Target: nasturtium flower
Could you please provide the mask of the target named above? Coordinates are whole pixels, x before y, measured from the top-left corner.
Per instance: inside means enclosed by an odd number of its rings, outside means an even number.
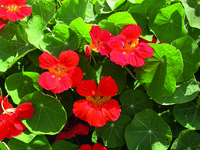
[[[137,25],[136,25],[130,24],[132,25],[125,25],[120,34],[116,36],[111,38],[108,42],[108,44],[112,49],[112,51],[110,53],[110,60],[121,66],[125,66],[129,64],[133,66],[139,67],[143,65],[145,61],[144,62],[144,58],[148,58],[152,56],[153,54],[154,49],[147,44],[143,42],[139,42],[139,38],[142,32],[141,28]]]
[[[108,57],[110,56],[108,54],[110,53],[111,49],[107,44],[107,43],[113,35],[107,30],[100,30],[102,29],[98,26],[92,26],[91,30],[90,31],[90,35],[92,40],[90,44],[90,45],[85,46],[85,51],[87,58],[91,53],[91,51],[98,52],[102,55],[104,55]]]
[[[3,21],[0,21],[0,30],[7,24]]]
[[[67,122],[67,123],[63,129],[63,131],[59,133],[56,137],[55,141],[53,142],[60,140],[70,139],[76,136],[76,134],[85,136],[88,135],[89,131],[89,127],[81,123],[78,123],[76,126],[76,122],[77,118],[74,116],[72,116],[72,118],[69,122],[69,118]]]
[[[24,103],[20,105],[16,108],[12,108],[14,107],[8,102],[8,98],[7,97],[3,98],[3,93],[0,98],[0,135],[0,140],[4,140],[5,136],[7,138],[11,138],[15,136],[20,135],[26,127],[22,122],[21,123],[20,117],[26,119],[31,118],[34,113],[34,109],[31,103]]]
[[[78,150],[107,150],[107,148],[103,146],[99,143],[97,143],[93,145],[93,146],[92,148],[89,144],[85,144],[81,146]]]
[[[78,85],[76,89],[79,94],[86,97],[86,99],[82,99],[75,102],[74,101],[73,109],[73,113],[74,113],[76,117],[80,118],[80,119],[88,122],[91,126],[100,127],[104,126],[107,122],[108,121],[116,121],[120,115],[121,110],[117,100],[111,99],[112,96],[115,96],[118,91],[118,88],[114,80],[109,76],[107,77],[103,77],[100,81],[98,87],[97,87],[96,83],[92,80],[83,80],[80,85]]]
[[[38,81],[39,85],[46,89],[46,90],[50,90],[54,93],[60,93],[64,91],[69,89],[71,87],[76,87],[81,81],[83,77],[82,71],[79,67],[75,67],[78,65],[79,61],[79,56],[76,52],[69,50],[68,51],[64,51],[60,53],[59,58],[59,60],[54,56],[48,53],[49,52],[44,52],[39,58],[39,65],[44,69],[48,69],[49,71],[41,74]]]
[[[25,18],[26,16],[30,16],[30,15],[32,12],[32,8],[27,6],[25,6],[27,2],[27,0],[0,0],[0,18],[4,20],[8,20],[14,22],[18,21],[16,20],[21,20]]]

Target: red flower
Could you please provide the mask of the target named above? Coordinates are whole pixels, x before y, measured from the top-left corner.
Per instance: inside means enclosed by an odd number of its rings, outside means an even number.
[[[0,105],[1,103],[0,110],[0,140],[2,140],[6,137],[7,138],[11,138],[15,136],[19,135],[24,131],[22,130],[26,129],[25,125],[21,122],[20,117],[27,119],[28,118],[32,117],[32,116],[34,113],[34,109],[31,103],[24,103],[20,105],[16,108],[12,108],[14,107],[8,102],[8,100],[6,96],[3,100],[3,95],[1,95],[0,100]]]
[[[144,63],[144,58],[148,58],[152,56],[154,51],[152,47],[151,47],[145,43],[141,42],[140,44],[138,39],[142,32],[140,27],[132,24],[133,25],[126,25],[119,35],[116,36],[112,38],[108,41],[108,45],[112,48],[112,51],[110,53],[110,57],[111,61],[115,62],[115,63],[120,65],[123,66],[130,64],[130,65],[138,67],[143,65]]]
[[[79,61],[79,57],[77,53],[73,51],[69,50],[68,51],[64,51],[60,54],[59,59],[59,60],[54,56],[53,56],[47,52],[44,52],[39,58],[39,65],[44,69],[48,69],[49,71],[50,72],[45,72],[41,74],[38,81],[39,85],[48,90],[50,90],[54,93],[59,93],[69,89],[71,87],[76,87],[81,81],[83,77],[82,71],[79,67],[75,67],[77,66]]]
[[[116,84],[114,80],[109,76],[110,77],[105,77],[101,79],[98,88],[93,80],[83,80],[79,86],[77,86],[77,91],[81,96],[85,96],[87,100],[79,100],[74,103],[73,113],[74,113],[76,117],[78,117],[83,120],[88,122],[91,126],[100,127],[104,126],[107,122],[108,121],[116,121],[120,115],[121,110],[117,100],[111,99],[111,96],[115,96],[118,91],[117,85]]]
[[[90,31],[90,35],[92,39],[91,43],[90,44],[90,45],[85,47],[86,54],[87,58],[91,53],[91,49],[92,50],[96,52],[98,52],[102,55],[107,55],[105,56],[109,57],[108,54],[110,53],[111,49],[107,44],[107,43],[112,36],[113,38],[113,36],[109,31],[105,30],[102,31],[99,26],[92,26],[92,29]]]
[[[93,149],[89,144],[85,144],[81,146],[78,150],[106,150],[108,149],[100,144],[101,143],[97,143],[93,145]]]
[[[89,130],[89,127],[80,123],[76,125],[75,126],[77,118],[74,116],[69,124],[69,120],[68,119],[67,123],[64,128],[64,131],[58,134],[54,142],[60,140],[70,139],[76,136],[76,134],[83,135],[84,135],[84,136],[88,134]]]
[[[0,21],[0,30],[7,24],[3,21]]]
[[[27,0],[0,0],[0,5],[2,5],[2,7],[0,7],[0,18],[2,18],[4,20],[8,20],[14,22],[18,21],[16,20],[21,20],[25,18],[26,16],[30,16],[30,15],[32,12],[32,8],[27,6],[25,6],[27,2]]]

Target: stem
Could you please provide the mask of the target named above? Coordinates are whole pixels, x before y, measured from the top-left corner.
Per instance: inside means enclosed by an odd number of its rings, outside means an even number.
[[[127,71],[131,76],[132,77],[136,80],[138,80],[136,78],[130,70],[125,66],[125,68]]]
[[[96,66],[96,64],[97,64],[95,59],[94,58],[93,54],[92,56],[92,51],[90,55],[91,56]]]

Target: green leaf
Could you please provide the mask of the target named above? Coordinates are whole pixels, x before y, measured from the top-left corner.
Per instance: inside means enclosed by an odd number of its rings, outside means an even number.
[[[172,42],[173,47],[174,46],[181,51],[183,59],[184,65],[183,72],[181,76],[179,77],[178,82],[181,82],[186,81],[193,76],[193,74],[197,71],[200,64],[200,48],[199,48],[197,43],[193,38],[189,36],[184,36],[186,37],[180,38]]]
[[[112,122],[112,121],[107,122],[105,126],[97,128],[96,127],[96,132],[98,136],[102,137],[106,147],[111,148],[118,147],[116,146],[121,146],[125,144],[124,134],[125,130],[125,127],[130,123],[131,119],[128,117],[124,115],[120,115],[120,116],[117,121]]]
[[[14,138],[25,143],[30,143],[37,135],[32,133],[28,130],[27,129],[23,131],[23,133],[17,136],[13,137]]]
[[[71,22],[73,20],[79,17],[81,17],[83,20],[85,16],[86,5],[86,1],[84,0],[66,0],[68,1],[64,1],[60,9],[57,11],[55,19],[58,24],[65,24],[69,25]]]
[[[169,6],[161,9],[160,10],[159,12],[151,17],[149,21],[149,26],[151,30],[153,30],[154,33],[158,39],[162,42],[170,43],[174,40],[181,37],[185,36],[187,33],[184,23],[185,12],[181,4],[180,3],[176,3],[174,4]]]
[[[153,14],[157,13],[158,10],[166,6],[166,0],[144,0],[141,4],[137,5],[132,5],[132,7],[130,7],[128,11],[133,17],[137,23],[141,28],[142,30],[142,34],[144,35],[151,34],[150,29],[149,31],[148,23],[150,18]],[[137,2],[138,2],[138,1],[134,0]],[[141,1],[141,0],[139,1],[140,3]]]
[[[106,19],[102,20],[98,23],[99,27],[103,30],[107,30],[110,31],[111,34],[115,35],[120,34],[121,31],[125,25],[130,24],[136,24],[135,20],[132,18],[131,14],[130,14],[126,12],[118,12],[116,13],[115,13],[109,16],[107,20]]]
[[[14,60],[14,51],[12,46],[10,42],[4,39],[0,38],[0,72],[4,72],[9,68],[9,64]]]
[[[171,131],[169,127],[154,111],[150,109],[146,109],[136,114],[130,125],[127,126],[125,130],[125,137],[127,145],[129,150],[144,150],[148,149],[157,150],[167,150],[171,142],[172,138],[172,136]]]
[[[9,148],[4,142],[0,142],[0,150],[11,150]]]
[[[192,101],[193,102],[183,103],[185,104],[175,105],[174,108],[173,113],[176,119],[180,124],[189,129],[194,130],[199,130],[200,128],[200,109],[198,104],[196,104]]]
[[[53,34],[46,34],[40,43],[40,48],[41,46],[42,50],[50,52],[53,55],[57,57],[58,57],[61,52],[65,50],[76,50],[78,47],[78,38],[76,34],[69,26],[65,25],[55,25],[53,30],[52,33]]]
[[[27,33],[28,37],[28,41],[32,44],[39,49],[40,49],[40,48],[39,44],[42,39],[43,39],[44,35],[44,29],[46,28],[46,24],[45,22],[40,16],[36,15],[34,16],[32,16],[34,17],[30,19],[25,30]]]
[[[79,61],[78,68],[79,66],[82,70],[84,77],[83,79],[86,80],[92,80],[96,81],[96,77],[97,79],[96,74],[96,70],[95,72],[94,68],[92,68],[87,58],[83,56],[79,56],[80,60]]]
[[[90,31],[92,26],[91,24],[87,24],[83,22],[82,17],[81,19],[80,17],[76,19],[71,22],[69,26],[71,27],[73,31],[76,31],[74,32],[78,35],[79,43],[79,48],[80,46],[84,47],[84,45],[88,45],[89,42],[91,42]]]
[[[120,95],[119,99],[122,104],[121,109],[121,114],[123,114],[129,116],[131,118],[133,118],[136,113],[148,108],[152,108],[153,106],[153,101],[149,99],[149,97],[144,93],[138,90],[134,90],[128,89],[130,90],[127,90],[120,94]]]
[[[194,150],[192,149],[197,150],[199,150],[200,148],[200,134],[194,131],[186,130],[184,130],[180,133],[179,138],[177,141],[177,144],[175,148],[171,149],[172,150]]]
[[[10,96],[11,96],[13,101],[15,104],[19,104],[21,99],[26,95],[34,92],[38,90],[42,90],[38,83],[38,79],[40,75],[38,73],[34,72],[24,72],[20,73],[15,73],[11,75],[7,78],[6,77],[5,86],[6,90]]]
[[[125,74],[126,72],[121,66],[117,65],[114,63],[108,60],[103,62],[98,63],[95,67],[97,78],[97,80],[98,84],[101,79],[102,78],[106,76],[111,76],[115,81],[118,87],[118,93],[119,93],[125,88],[126,84],[126,74]]]
[[[198,94],[200,90],[199,84],[200,85],[198,81],[193,77],[194,78],[192,78],[186,82],[180,83],[177,84],[175,92],[170,96],[161,97],[158,99],[154,99],[154,102],[155,100],[158,104],[167,105],[178,104],[185,103],[194,99],[195,99],[195,98]]]
[[[52,150],[76,150],[80,147],[79,146],[70,142],[63,140],[58,140],[60,141],[55,141],[57,142],[53,143],[52,148]]]
[[[34,115],[30,118],[22,121],[31,132],[37,134],[51,134],[49,135],[55,134],[60,132],[66,123],[67,121],[67,115],[65,110],[60,102],[54,98],[48,95],[45,95],[40,92],[35,92],[25,96],[21,101],[21,103],[30,102],[32,103],[35,111],[34,110]]]
[[[176,80],[178,79],[182,72],[183,68],[183,62],[182,57],[180,51],[175,49],[176,48],[168,44],[148,44],[154,49],[154,53],[152,57],[145,60],[145,64],[141,67],[137,68],[135,68],[136,72],[136,76],[140,83],[144,85],[147,91],[148,95],[150,95],[153,99],[157,99],[163,96],[168,96],[172,95],[175,91],[176,87]]]
[[[186,14],[187,18],[189,21],[190,26],[198,28],[200,28],[200,23],[199,25],[200,19],[200,2],[199,2],[196,0],[181,0],[182,3],[184,7]]]
[[[98,0],[95,4],[95,11],[96,13],[101,15],[102,14],[107,14],[112,12],[112,10],[109,6],[106,0]]]
[[[51,147],[47,139],[44,135],[39,135],[41,136],[37,136],[29,143],[25,143],[21,141],[14,138],[10,139],[8,143],[8,145],[10,149],[11,150],[42,150],[40,149],[45,150],[51,150]]]
[[[89,23],[90,23],[94,24],[95,22],[96,15],[94,11],[94,6],[92,1],[87,1],[86,11],[86,15],[84,19],[84,22]]]
[[[124,0],[107,0],[107,2],[109,6],[112,10],[114,10],[126,1]]]
[[[39,0],[41,1],[35,1],[32,5],[33,13],[34,15],[38,15],[42,17],[42,18],[46,23],[49,22],[50,19],[54,16],[56,9],[55,9],[56,7],[54,3],[43,0]]]

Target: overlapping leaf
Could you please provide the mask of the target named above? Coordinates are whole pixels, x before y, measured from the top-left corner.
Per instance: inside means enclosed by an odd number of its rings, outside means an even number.
[[[65,140],[58,140],[60,141],[56,141],[52,146],[52,150],[76,150],[80,147],[77,145],[72,143]]]

